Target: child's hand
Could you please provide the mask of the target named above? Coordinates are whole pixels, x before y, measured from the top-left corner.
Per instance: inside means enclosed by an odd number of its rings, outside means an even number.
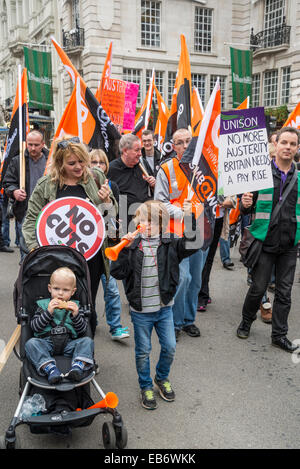
[[[133,242],[135,238],[134,234],[130,232],[128,233],[122,237],[122,241],[123,240],[125,239],[129,241],[129,245],[128,243],[126,247],[129,247]]]
[[[49,303],[48,308],[47,308],[50,314],[53,315],[54,311],[54,309],[58,307],[60,300],[56,299],[52,299]]]
[[[78,306],[75,302],[71,301],[68,301],[68,307],[67,309],[71,311],[72,316],[75,317],[78,315],[79,310]]]
[[[192,212],[192,202],[190,200],[186,199],[185,199],[183,203],[183,211],[185,215],[190,215]]]

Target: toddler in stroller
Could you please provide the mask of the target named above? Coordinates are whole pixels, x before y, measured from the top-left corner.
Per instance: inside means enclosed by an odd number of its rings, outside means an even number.
[[[89,270],[84,256],[73,248],[62,246],[44,246],[36,249],[28,254],[21,265],[14,289],[14,304],[17,320],[21,327],[21,334],[19,348],[15,353],[22,363],[20,374],[20,400],[5,435],[0,436],[0,448],[14,448],[19,446],[16,433],[16,427],[22,424],[27,424],[33,434],[44,433],[69,434],[72,428],[90,425],[96,416],[102,413],[110,414],[113,422],[105,421],[102,427],[102,439],[105,448],[125,448],[127,443],[127,432],[117,408],[117,399],[113,400],[108,399],[113,393],[105,394],[95,379],[96,367],[94,363],[92,323],[96,314],[92,305]],[[44,398],[46,410],[37,415],[22,416],[23,403],[35,394],[40,394]],[[57,295],[54,291],[58,279],[67,286],[68,293]],[[90,384],[93,385],[101,400],[95,404],[90,393]],[[44,343],[42,347],[32,347],[36,339]],[[49,332],[59,340],[49,341]],[[58,305],[58,300],[66,300],[67,304]],[[50,373],[53,365],[57,371]],[[42,333],[42,338],[33,336]],[[61,310],[56,306],[64,306]],[[73,276],[76,278],[76,288]],[[37,310],[36,303],[41,309]]]
[[[48,288],[51,295],[51,299],[43,299],[37,301],[37,307],[31,322],[31,328],[33,329],[35,337],[28,340],[25,345],[26,355],[34,365],[39,373],[43,375],[47,374],[49,384],[54,384],[59,383],[62,379],[63,375],[57,367],[53,356],[57,355],[72,356],[72,366],[66,377],[72,380],[80,381],[84,371],[93,367],[93,359],[94,347],[93,340],[88,337],[77,338],[84,334],[87,328],[87,318],[85,317],[83,308],[79,305],[78,301],[70,301],[76,290],[76,277],[73,271],[66,267],[61,267],[53,272],[50,278],[50,282]]]

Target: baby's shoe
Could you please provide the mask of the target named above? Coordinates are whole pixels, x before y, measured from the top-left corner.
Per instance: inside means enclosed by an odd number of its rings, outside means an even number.
[[[54,362],[51,362],[45,366],[44,369],[44,370],[47,375],[49,384],[51,385],[58,384],[62,379],[62,375],[61,373]]]
[[[72,365],[72,366],[68,374],[67,373],[67,378],[74,381],[78,382],[81,381],[85,364],[81,361],[80,360],[76,360]]]

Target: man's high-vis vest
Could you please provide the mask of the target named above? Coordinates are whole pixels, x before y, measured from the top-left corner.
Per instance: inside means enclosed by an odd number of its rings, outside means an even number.
[[[252,223],[249,229],[252,235],[263,242],[266,238],[269,226],[272,211],[274,188],[259,191],[258,197],[256,205],[255,219]],[[300,172],[298,172],[298,196],[296,206],[296,213],[295,213],[297,224],[296,234],[294,243],[295,245],[299,242],[300,238]]]
[[[161,167],[164,171],[168,179],[169,187],[169,199],[170,203],[182,208],[184,200],[188,198],[190,185],[188,180],[179,165],[179,160],[176,158],[172,158],[161,165]],[[171,219],[168,226],[167,231],[174,233],[181,237],[183,236],[184,226],[183,220],[179,219]],[[195,191],[191,191],[190,198],[193,204],[192,210],[195,215],[196,220],[199,217],[203,210],[202,204],[200,204],[198,199],[194,192]]]

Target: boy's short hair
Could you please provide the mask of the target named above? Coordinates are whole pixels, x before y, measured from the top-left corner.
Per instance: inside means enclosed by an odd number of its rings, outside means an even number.
[[[169,214],[163,202],[156,200],[148,200],[139,206],[135,213],[134,222],[138,225],[142,217],[146,218],[150,221],[152,221],[159,226],[160,233],[164,233],[168,224],[169,220]]]
[[[69,279],[72,280],[74,287],[76,286],[76,277],[74,273],[70,268],[66,267],[62,267],[57,269],[51,274],[50,280],[50,284],[52,284],[53,281],[55,276],[59,275]]]

